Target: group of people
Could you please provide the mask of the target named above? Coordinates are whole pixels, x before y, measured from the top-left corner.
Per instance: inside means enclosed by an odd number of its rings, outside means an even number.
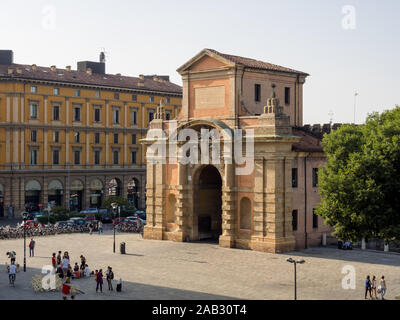
[[[365,279],[365,299],[367,299],[368,294],[368,292],[371,299],[378,299],[377,293],[378,294],[380,294],[382,300],[385,300],[384,297],[386,293],[387,289],[386,281],[385,280],[384,276],[382,276],[379,282],[379,284],[377,287],[377,281],[376,276],[372,276],[372,280],[368,274]]]
[[[79,256],[81,261],[79,266],[77,262],[76,262],[73,268],[71,267],[69,254],[66,250],[62,256],[62,251],[58,251],[58,255],[56,257],[56,253],[52,253],[52,265],[56,270],[56,274],[58,274],[60,278],[68,278],[77,279],[83,277],[90,277],[91,273],[87,263],[86,264],[86,259],[83,255]]]
[[[96,292],[100,291],[102,294],[103,290],[103,281],[104,275],[102,269],[91,272],[87,263],[86,259],[82,254],[80,257],[80,265],[76,261],[73,268],[70,263],[70,259],[68,251],[65,251],[63,255],[61,251],[58,251],[58,255],[55,253],[52,254],[52,266],[56,269],[56,273],[61,279],[65,278],[65,283],[70,283],[70,279],[77,279],[85,277],[91,277],[91,275],[94,275],[94,279],[96,283]],[[108,291],[113,291],[112,281],[114,278],[114,273],[112,267],[108,266],[106,271],[105,276],[108,286]]]
[[[96,291],[97,293],[100,288],[100,292],[102,293],[103,281],[103,277],[104,277],[102,268],[99,270],[95,270]],[[113,291],[112,281],[114,278],[114,274],[112,270],[112,267],[108,266],[106,272],[106,278],[108,285],[108,289],[109,291]]]
[[[103,233],[103,223],[100,221],[98,221],[96,226],[98,231],[98,233],[99,235]],[[89,232],[89,234],[92,234],[95,228],[95,227],[92,221],[91,221],[88,226]]]

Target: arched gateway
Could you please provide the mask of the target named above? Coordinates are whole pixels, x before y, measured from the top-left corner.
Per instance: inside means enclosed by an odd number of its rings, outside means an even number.
[[[144,233],[145,239],[184,241],[196,241],[204,239],[216,239],[222,247],[237,247],[270,252],[281,252],[294,250],[295,244],[292,227],[291,202],[292,185],[291,180],[293,154],[292,145],[301,139],[293,135],[289,116],[285,115],[273,87],[266,105],[257,104],[250,108],[246,103],[247,87],[240,83],[250,77],[260,75],[249,72],[243,77],[243,66],[206,48],[178,70],[183,78],[183,105],[177,121],[165,121],[162,101],[149,128],[147,137],[141,141],[147,147],[146,158],[147,173],[146,200],[147,223]]]

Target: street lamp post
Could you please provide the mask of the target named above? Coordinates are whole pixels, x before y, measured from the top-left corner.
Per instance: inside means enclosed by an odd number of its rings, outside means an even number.
[[[297,261],[291,258],[290,258],[286,260],[287,262],[295,264],[294,265],[294,300],[297,300],[297,268],[297,264],[304,264],[305,262],[305,260],[297,260]]]
[[[115,222],[117,207],[119,210],[119,207],[117,203],[112,203],[111,206],[113,210],[114,219],[113,224],[114,239],[113,246],[113,253],[117,252],[116,251],[116,244],[115,235],[116,237],[115,230]]]
[[[25,210],[22,215],[23,217],[24,225],[23,223],[24,235],[24,264],[23,271],[26,272],[26,228],[27,216],[28,214]]]

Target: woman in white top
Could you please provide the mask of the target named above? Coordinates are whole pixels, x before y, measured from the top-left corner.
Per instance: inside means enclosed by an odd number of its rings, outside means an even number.
[[[382,300],[385,300],[384,297],[386,293],[387,288],[386,283],[384,277],[385,276],[382,276],[380,282],[380,292]]]
[[[64,257],[62,260],[62,269],[65,276],[68,270],[69,263],[69,259],[65,256]]]
[[[372,297],[373,299],[375,294],[375,299],[377,299],[376,281],[376,276],[373,276],[371,282],[371,289]]]
[[[90,270],[87,264],[86,263],[84,273],[85,277],[90,277]]]

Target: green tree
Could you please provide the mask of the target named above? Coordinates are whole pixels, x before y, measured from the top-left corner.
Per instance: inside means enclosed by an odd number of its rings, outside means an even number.
[[[366,239],[375,238],[390,240],[400,239],[400,107],[397,106],[394,110],[383,112],[382,114],[374,113],[367,118],[366,124],[361,126],[345,125],[325,136],[322,143],[327,157],[327,165],[320,172],[319,183],[321,202],[316,212],[323,217],[326,223],[334,227],[336,236],[345,239],[358,240],[363,237]]]

